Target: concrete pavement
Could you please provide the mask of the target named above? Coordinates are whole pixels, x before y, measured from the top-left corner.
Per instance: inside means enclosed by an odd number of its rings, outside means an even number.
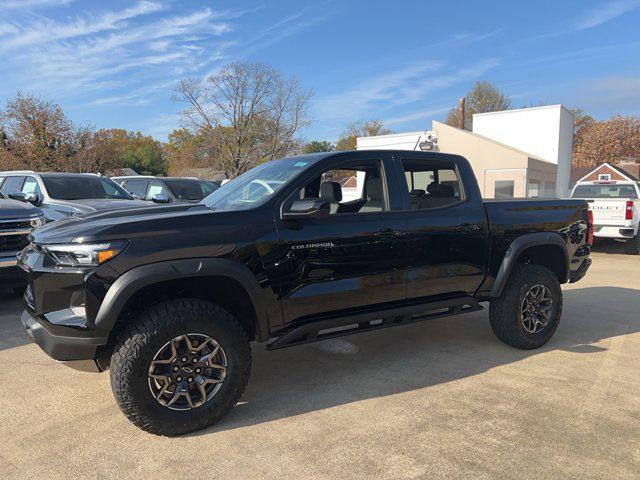
[[[255,347],[252,379],[241,402],[221,424],[200,433],[173,439],[152,436],[133,427],[120,412],[111,394],[107,374],[83,374],[53,362],[24,336],[18,317],[20,302],[0,296],[0,471],[3,478],[182,478],[359,478],[549,478],[593,478],[640,479],[640,259],[610,251],[593,254],[594,264],[585,280],[565,287],[564,315],[555,337],[541,350],[525,352],[506,347],[493,337],[485,311],[272,352]]]

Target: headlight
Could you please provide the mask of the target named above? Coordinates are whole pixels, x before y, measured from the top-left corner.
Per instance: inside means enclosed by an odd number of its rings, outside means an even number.
[[[98,266],[113,258],[123,251],[128,243],[121,241],[112,242],[79,244],[62,244],[42,245],[42,247],[53,259],[57,265],[62,266],[84,267],[89,266]]]

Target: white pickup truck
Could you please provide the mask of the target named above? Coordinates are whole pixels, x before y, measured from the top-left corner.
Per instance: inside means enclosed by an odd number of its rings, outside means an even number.
[[[586,199],[593,214],[594,237],[613,239],[617,241],[625,242],[625,254],[640,255],[640,182],[629,181],[601,180],[577,182],[571,194],[572,198]]]

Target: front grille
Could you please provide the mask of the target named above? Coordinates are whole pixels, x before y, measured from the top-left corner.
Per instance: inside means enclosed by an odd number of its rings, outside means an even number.
[[[9,230],[22,229],[31,229],[32,225],[30,220],[24,220],[12,221],[0,220],[0,232]]]
[[[27,232],[31,230],[32,226],[30,219],[19,219],[14,221],[10,220],[0,220],[0,255],[5,254],[13,254],[23,249],[28,245]]]
[[[19,251],[26,247],[29,243],[26,235],[11,235],[9,236],[0,236],[0,254],[7,253],[14,253]]]

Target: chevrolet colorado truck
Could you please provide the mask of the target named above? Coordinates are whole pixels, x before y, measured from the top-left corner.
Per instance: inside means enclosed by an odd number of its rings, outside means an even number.
[[[549,340],[560,322],[563,300],[560,284],[581,280],[589,267],[593,229],[585,200],[543,200],[483,201],[471,167],[463,157],[439,153],[398,151],[368,151],[311,154],[266,162],[222,186],[197,205],[161,206],[68,218],[35,230],[19,261],[29,278],[22,321],[33,340],[50,356],[80,370],[109,371],[113,393],[124,414],[139,427],[154,434],[176,435],[207,427],[221,418],[237,403],[247,383],[251,367],[250,341],[265,342],[268,350],[479,310],[484,302],[489,302],[489,322],[498,340],[520,349],[537,349]],[[355,184],[358,192],[343,201],[342,186]]]

